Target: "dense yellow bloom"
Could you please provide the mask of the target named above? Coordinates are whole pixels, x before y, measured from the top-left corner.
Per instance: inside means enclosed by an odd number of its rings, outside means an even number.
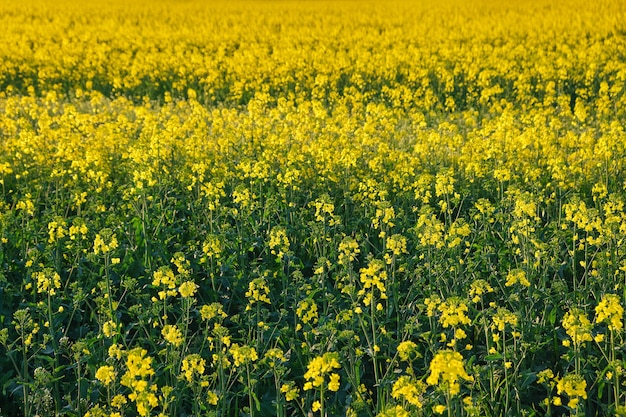
[[[399,234],[395,234],[391,236],[386,240],[386,249],[391,252],[395,256],[397,256],[408,253],[407,250],[407,238]],[[390,258],[386,263],[391,263]]]
[[[519,269],[511,270],[507,275],[505,286],[509,287],[519,282],[523,287],[530,287],[530,283],[527,278],[525,271]]]
[[[240,346],[234,342],[230,347],[229,351],[233,358],[235,366],[240,366],[258,360],[258,356],[257,352],[255,348],[250,346]]]
[[[294,382],[290,381],[282,385],[280,391],[285,394],[285,399],[288,401],[292,401],[298,398],[300,392],[297,386],[296,387]]]
[[[124,395],[118,394],[116,395],[115,395],[111,401],[112,408],[113,407],[120,409],[123,405],[127,403],[126,397]]]
[[[208,258],[219,259],[224,249],[224,244],[221,237],[214,234],[209,234],[206,238],[202,246],[202,251]]]
[[[443,414],[446,409],[446,406],[441,404],[433,407],[433,412],[437,414]]]
[[[45,268],[44,270],[34,273],[33,275],[37,282],[37,292],[52,295],[52,296],[56,294],[56,290],[61,288],[61,279],[58,273],[50,268]]]
[[[462,355],[458,352],[448,350],[444,350],[436,353],[429,366],[430,374],[426,380],[429,385],[439,385],[443,390],[448,391],[450,395],[455,395],[459,393],[460,389],[459,380],[473,381],[473,377],[467,374],[464,367]]]
[[[304,324],[313,323],[311,324],[317,323],[318,319],[318,309],[316,303],[312,300],[306,299],[299,302],[296,310],[296,314]]]
[[[140,348],[136,348],[129,351],[127,355],[126,364],[128,369],[122,380],[122,385],[133,387],[136,379],[143,379],[154,375],[154,371],[152,368],[152,358],[147,356],[147,350]]]
[[[49,237],[48,242],[53,243],[60,239],[64,237],[68,234],[67,225],[63,218],[58,217],[52,221],[48,223],[48,229]]]
[[[417,346],[414,342],[410,341],[404,341],[399,344],[397,350],[398,354],[401,360],[408,361],[416,357],[420,356],[419,352],[417,352]]]
[[[122,358],[124,351],[122,350],[122,346],[119,344],[113,344],[109,347],[108,352],[108,356],[112,358],[118,359],[118,360]]]
[[[598,323],[607,322],[609,330],[620,331],[623,327],[623,321],[624,309],[621,305],[620,301],[620,297],[614,294],[605,294],[598,305],[595,309],[596,316],[595,321]]]
[[[192,383],[195,375],[201,376],[204,374],[205,370],[206,361],[198,354],[192,354],[185,357],[182,362],[182,367],[181,372],[183,377],[187,382]]]
[[[587,317],[586,313],[580,309],[576,308],[573,308],[565,314],[562,323],[563,327],[575,345],[579,345],[585,342],[593,340],[591,332],[592,328],[592,324]]]
[[[217,405],[219,400],[219,397],[217,393],[213,391],[208,391],[207,394],[207,402],[211,405]]]
[[[326,376],[330,375],[330,380],[333,384],[333,388],[339,388],[339,375],[333,372],[334,369],[340,369],[339,356],[337,352],[328,352],[323,355],[313,358],[307,366],[307,370],[304,375],[305,381],[304,390],[308,390],[320,387],[324,382]]]
[[[114,250],[118,247],[118,242],[116,237],[112,230],[108,228],[104,228],[96,236],[94,240],[93,248],[94,254],[106,254]]]
[[[200,310],[201,315],[202,319],[207,321],[217,317],[223,319],[227,317],[227,314],[223,310],[223,306],[219,303],[213,303],[208,305],[203,305]]]
[[[105,322],[102,327],[102,332],[105,336],[105,337],[109,338],[116,334],[119,330],[118,326],[119,327],[114,321],[110,320],[106,322]]]
[[[565,394],[569,397],[568,407],[572,408],[576,408],[580,398],[587,399],[587,393],[586,389],[587,385],[586,380],[581,375],[575,374],[567,374],[557,382],[557,394]]]
[[[360,251],[358,243],[354,238],[350,237],[345,237],[339,245],[338,249],[339,253],[338,258],[338,263],[341,265],[347,265],[355,260]]]
[[[432,213],[425,213],[420,215],[417,222],[416,227],[418,237],[422,246],[433,246],[438,249],[444,246],[444,224]]]
[[[369,307],[371,302],[375,299],[374,289],[378,289],[380,299],[387,299],[385,284],[387,277],[387,273],[385,269],[385,263],[376,259],[369,260],[368,267],[360,269],[360,281],[363,285],[362,289],[358,291],[358,295],[363,297],[363,304],[367,307]]]
[[[437,295],[432,295],[432,296],[425,299],[425,304],[427,311],[427,317],[433,317],[437,309],[442,302],[441,298]]]
[[[537,383],[542,384],[551,382],[554,378],[555,376],[552,370],[550,369],[546,369],[537,373]]]
[[[115,379],[115,371],[113,366],[104,365],[100,367],[96,372],[95,377],[106,386],[110,385]]]
[[[250,309],[253,304],[258,303],[263,303],[272,304],[269,298],[270,290],[264,277],[260,277],[255,279],[250,282],[248,286],[248,291],[244,294],[248,299],[248,304],[247,309]]]
[[[161,333],[164,339],[169,343],[175,346],[180,346],[183,342],[183,336],[181,330],[175,325],[165,325],[162,330]]]
[[[270,249],[272,254],[276,255],[277,259],[282,259],[283,257],[289,250],[290,243],[285,228],[277,226],[277,227],[272,228],[270,232],[268,245]]]
[[[328,389],[331,391],[338,391],[338,390],[340,386],[340,375],[335,373],[331,373],[333,374],[330,374],[330,380],[328,384]]]
[[[449,326],[455,327],[461,324],[470,324],[471,320],[467,317],[468,307],[465,301],[458,297],[451,297],[437,306],[437,309],[441,312],[440,321],[444,328],[451,327]]]
[[[182,298],[188,298],[193,297],[198,287],[193,281],[184,281],[180,286],[178,290]]]
[[[499,307],[493,316],[492,319],[493,322],[491,326],[492,330],[504,331],[506,324],[510,324],[513,327],[517,326],[518,322],[518,315],[509,311],[503,307]]]
[[[423,407],[423,400],[422,396],[425,394],[426,387],[423,382],[415,380],[408,376],[402,375],[393,385],[391,396],[395,399],[401,399],[419,408]]]
[[[160,300],[164,300],[169,296],[176,296],[177,294],[176,288],[177,284],[177,278],[172,270],[168,267],[164,266],[154,271],[153,275],[152,286],[162,289],[158,293]]]
[[[490,293],[494,291],[490,284],[486,281],[482,279],[479,279],[472,282],[470,286],[469,294],[472,302],[477,303],[481,300],[483,295]]]
[[[140,348],[136,348],[129,351],[127,356],[126,363],[127,370],[122,377],[120,381],[121,385],[128,387],[132,392],[127,396],[131,401],[135,402],[138,414],[143,417],[149,415],[151,409],[158,405],[158,397],[153,393],[155,386],[150,386],[149,382],[149,378],[155,374],[155,372],[152,367],[152,358],[147,355],[147,350]]]
[[[264,361],[271,367],[275,367],[279,363],[283,363],[287,361],[284,353],[281,349],[277,348],[271,348],[265,353],[264,357]]]

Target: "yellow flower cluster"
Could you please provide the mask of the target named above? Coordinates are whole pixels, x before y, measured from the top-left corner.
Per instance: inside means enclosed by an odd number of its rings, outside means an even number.
[[[325,377],[329,375],[329,379],[327,387],[331,391],[338,391],[340,384],[340,375],[332,371],[335,369],[340,369],[339,356],[337,352],[328,352],[320,356],[318,356],[312,359],[307,366],[307,370],[304,375],[306,381],[303,388],[304,390],[308,390],[321,387],[325,381]]]
[[[494,292],[494,290],[490,284],[486,280],[482,279],[474,280],[470,285],[469,295],[473,303],[477,303],[482,300],[483,295]]]
[[[114,381],[116,376],[114,367],[109,365],[105,365],[98,368],[96,372],[95,377],[106,386],[110,385]]]
[[[301,321],[305,324],[313,324],[317,323],[318,319],[318,309],[317,305],[313,300],[309,299],[305,299],[300,302],[296,310],[296,314]],[[302,326],[298,324],[295,330],[300,330]]]
[[[410,341],[402,341],[398,346],[397,351],[399,356],[401,360],[405,361],[409,361],[415,358],[421,356],[417,350],[417,346],[414,342]]]
[[[93,247],[94,254],[106,254],[118,248],[118,243],[117,239],[115,235],[111,229],[105,228],[100,231],[95,237]]]
[[[363,284],[362,289],[359,290],[358,295],[363,298],[363,304],[368,308],[376,299],[376,295],[374,292],[375,287],[379,293],[378,297],[382,300],[387,299],[385,283],[387,279],[387,273],[385,269],[385,264],[382,260],[373,259],[369,261],[367,268],[360,268],[360,282]]]
[[[516,327],[518,323],[518,315],[514,313],[503,307],[499,307],[493,316],[492,319],[493,322],[491,326],[492,330],[504,331],[506,324],[510,324],[512,327]]]
[[[238,367],[258,360],[258,356],[257,352],[255,348],[251,346],[241,346],[237,343],[233,343],[230,347],[229,351],[232,356],[234,361],[234,365]]]
[[[37,292],[47,294],[54,296],[57,290],[61,288],[61,278],[57,272],[50,268],[44,268],[42,271],[36,272],[33,275],[37,282]]]
[[[193,281],[185,281],[179,286],[178,290],[182,298],[190,298],[194,296],[198,287]]]
[[[426,386],[420,381],[415,380],[408,376],[403,375],[393,384],[392,393],[392,398],[403,400],[419,408],[423,408],[423,401],[422,397],[426,390]]]
[[[162,336],[163,336],[164,340],[176,347],[180,346],[183,342],[183,336],[182,332],[177,325],[168,325],[170,324],[164,326],[161,332]]]
[[[462,355],[458,352],[450,350],[444,350],[436,353],[429,366],[430,374],[426,380],[427,384],[432,385],[439,385],[441,389],[453,396],[457,395],[460,391],[460,387],[459,380],[473,381],[473,377],[467,374],[464,367]]]
[[[194,382],[194,375],[202,376],[205,371],[206,361],[198,354],[194,353],[187,356],[183,359],[182,364],[181,372],[183,377],[186,381],[190,383]]]
[[[595,309],[596,316],[595,319],[596,323],[600,323],[607,322],[609,330],[614,331],[620,331],[623,327],[623,321],[624,309],[620,302],[620,297],[614,294],[605,294]]]
[[[161,287],[162,289],[158,292],[159,300],[165,300],[168,296],[172,297],[177,295],[176,287],[177,283],[177,278],[172,270],[168,266],[163,266],[153,272],[152,285],[157,288]]]
[[[127,352],[126,363],[127,370],[121,378],[120,382],[122,386],[128,387],[132,392],[127,397],[136,404],[137,412],[140,416],[144,417],[150,415],[150,410],[158,405],[158,398],[155,394],[156,389],[156,385],[151,386],[149,380],[156,373],[152,367],[152,358],[147,355],[147,350],[140,348],[136,348]]]
[[[514,285],[517,283],[525,287],[530,287],[531,284],[527,278],[525,271],[520,269],[510,270],[506,278],[505,286],[509,287]]]
[[[289,251],[289,247],[290,243],[286,231],[284,227],[277,226],[271,229],[268,244],[272,254],[276,255],[278,260],[282,259],[285,254]]]
[[[565,394],[569,397],[568,406],[569,407],[575,410],[578,405],[580,399],[587,399],[587,390],[586,392],[587,385],[586,381],[581,375],[575,374],[568,374],[558,380],[557,385],[557,394]]]
[[[270,290],[267,284],[267,281],[262,277],[251,280],[248,286],[248,291],[246,291],[245,295],[248,299],[248,304],[246,308],[249,309],[256,303],[262,303],[271,304],[271,300],[269,298]]]
[[[579,346],[585,342],[593,340],[592,333],[592,325],[584,311],[578,308],[573,308],[565,314],[563,318],[562,325],[568,335],[575,346]],[[564,341],[564,343],[570,341]]]
[[[466,314],[469,310],[465,300],[459,297],[451,297],[446,300],[437,306],[437,308],[441,314],[439,320],[444,328],[451,327],[456,327],[462,324],[470,324],[471,322],[470,318]]]
[[[360,249],[358,243],[354,238],[350,237],[344,237],[340,243],[338,249],[339,253],[338,260],[339,265],[347,265],[354,261],[359,253],[360,253]]]

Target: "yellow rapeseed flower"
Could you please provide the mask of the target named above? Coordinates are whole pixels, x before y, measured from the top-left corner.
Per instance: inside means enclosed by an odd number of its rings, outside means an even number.
[[[96,372],[95,377],[106,386],[110,385],[115,379],[115,370],[113,366],[106,365],[98,368]]]
[[[447,391],[453,396],[459,393],[460,389],[459,380],[463,379],[467,381],[473,381],[473,377],[467,374],[464,368],[462,355],[458,352],[450,350],[444,350],[436,353],[429,366],[430,374],[426,380],[429,385],[439,385],[443,390]]]
[[[623,321],[624,309],[621,305],[620,301],[620,297],[614,294],[605,294],[598,305],[595,309],[596,317],[595,319],[597,323],[607,322],[609,330],[620,331],[623,327]]]

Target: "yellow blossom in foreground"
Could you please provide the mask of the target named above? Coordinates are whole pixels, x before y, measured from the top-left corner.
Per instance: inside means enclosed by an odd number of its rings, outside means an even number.
[[[235,366],[239,366],[247,363],[256,361],[258,359],[258,355],[256,349],[250,346],[240,346],[235,343],[230,347],[229,351],[233,358]]]
[[[118,242],[116,237],[111,229],[105,228],[100,231],[96,236],[94,240],[93,251],[95,255],[102,254],[106,254],[112,251],[118,247]]]
[[[585,342],[593,340],[591,332],[592,326],[584,311],[577,308],[573,308],[565,314],[562,324],[567,333],[570,337],[574,345],[579,345]]]
[[[581,375],[575,374],[569,374],[558,380],[557,386],[557,394],[565,394],[569,397],[568,407],[572,408],[576,408],[580,399],[587,399],[587,394],[586,390],[587,384],[585,379]]]
[[[614,294],[605,294],[598,305],[595,309],[597,323],[607,322],[609,330],[620,331],[623,327],[623,321],[624,309],[620,303],[620,297]]]
[[[194,282],[190,281],[184,281],[180,286],[178,290],[182,298],[188,298],[193,297],[198,287]]]
[[[423,407],[422,398],[426,388],[422,381],[413,380],[410,376],[403,375],[393,384],[392,393],[392,397],[395,399],[403,400],[419,408]]]
[[[265,278],[261,277],[255,279],[250,282],[248,286],[248,290],[245,294],[248,300],[247,310],[250,310],[252,305],[256,303],[261,303],[272,304],[269,297],[270,291],[269,287]]]
[[[307,367],[307,371],[304,375],[305,380],[307,381],[304,386],[304,390],[307,390],[320,387],[324,382],[324,378],[326,375],[330,375],[331,381],[334,382],[333,388],[339,388],[338,384],[340,376],[332,372],[335,369],[339,369],[341,366],[338,360],[340,356],[335,352],[328,352],[323,355],[313,358],[309,363]],[[337,375],[337,377],[332,376]]]
[[[446,406],[441,404],[433,407],[433,412],[437,414],[443,414],[446,409]]]
[[[115,371],[113,366],[106,365],[100,367],[96,372],[95,377],[106,386],[110,385],[115,379]]]
[[[504,331],[507,323],[514,327],[517,326],[518,320],[518,316],[510,311],[503,307],[498,307],[496,312],[492,318],[493,322],[491,326],[492,330]]]
[[[285,394],[285,399],[288,401],[292,401],[299,397],[299,392],[300,392],[298,388],[295,384],[295,383],[291,381],[282,385],[280,391]]]
[[[34,273],[33,275],[37,282],[37,293],[44,293],[53,296],[56,294],[56,290],[61,288],[61,278],[57,272],[50,268],[46,268],[39,272]]]
[[[490,284],[486,281],[482,279],[479,279],[472,282],[470,286],[469,295],[473,303],[477,303],[481,300],[483,295],[490,293],[494,291]]]
[[[182,366],[182,374],[185,380],[190,383],[193,382],[194,376],[195,374],[200,376],[204,374],[206,362],[199,354],[192,354],[187,356],[183,359]]]
[[[165,325],[162,330],[161,333],[165,340],[169,343],[175,346],[180,346],[183,342],[183,337],[182,333],[176,325]]]
[[[506,284],[504,285],[508,287],[514,285],[515,283],[519,283],[525,287],[530,287],[530,283],[527,278],[526,272],[520,269],[516,269],[510,271],[507,276]]]
[[[460,390],[459,379],[463,379],[467,381],[473,381],[473,377],[469,376],[464,368],[462,355],[458,352],[450,350],[444,350],[436,353],[430,364],[429,369],[431,373],[425,381],[430,385],[439,385],[443,390],[447,390],[453,396],[459,393]]]
[[[405,361],[409,361],[413,357],[419,357],[421,356],[417,350],[417,346],[414,342],[410,341],[404,341],[399,344],[397,350],[399,356],[401,360]]]
[[[200,310],[201,316],[203,320],[210,320],[217,317],[223,319],[227,317],[227,314],[223,310],[223,306],[219,303],[213,303],[208,305],[203,305]]]
[[[442,303],[437,308],[441,313],[440,322],[444,328],[451,327],[449,326],[455,327],[461,324],[470,324],[471,320],[467,317],[468,307],[464,300],[458,297],[452,297]]]

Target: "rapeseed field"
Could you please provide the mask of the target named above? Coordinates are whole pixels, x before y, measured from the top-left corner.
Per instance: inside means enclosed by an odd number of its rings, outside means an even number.
[[[626,298],[626,4],[623,0],[587,1],[578,0],[232,1],[175,0],[86,2],[27,0],[0,2],[0,410],[2,416],[146,417],[151,416],[461,416],[626,415],[626,344],[623,336]]]

